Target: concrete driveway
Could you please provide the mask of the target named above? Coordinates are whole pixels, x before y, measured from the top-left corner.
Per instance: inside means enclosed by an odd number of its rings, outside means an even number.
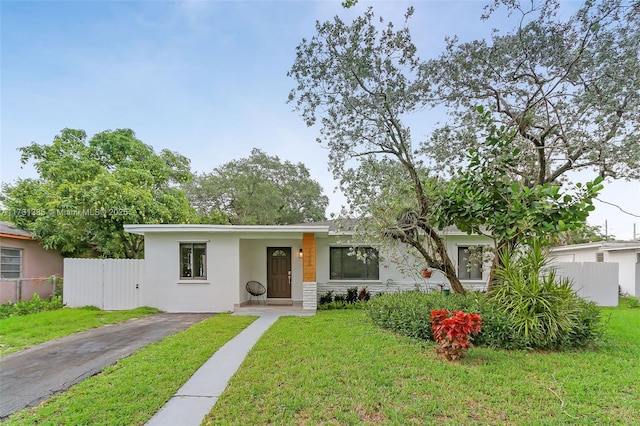
[[[0,418],[6,417],[18,410],[35,405],[57,393],[99,372],[105,367],[147,345],[184,329],[213,315],[214,314],[175,314],[161,313],[81,332],[59,339],[47,342],[0,358]]]

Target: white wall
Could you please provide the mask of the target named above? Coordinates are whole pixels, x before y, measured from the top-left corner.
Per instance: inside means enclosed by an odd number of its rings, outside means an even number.
[[[636,279],[637,255],[634,251],[626,250],[612,251],[605,251],[605,261],[618,263],[619,267],[619,284],[621,293],[639,297],[640,293],[636,286],[637,286]]]
[[[239,261],[240,247],[238,235],[221,234],[158,233],[145,235],[145,284],[143,293],[146,300],[150,301],[154,307],[169,312],[221,312],[233,310],[235,304],[239,303],[240,266]],[[207,242],[207,280],[180,280],[179,242]]]
[[[347,288],[354,287],[366,287],[372,294],[393,292],[419,289],[424,291],[431,290],[440,290],[442,284],[449,288],[448,282],[440,271],[434,271],[429,279],[422,278],[421,273],[423,266],[421,262],[411,258],[403,262],[405,266],[393,261],[402,257],[387,253],[380,253],[383,257],[380,261],[379,280],[331,280],[329,274],[329,247],[350,246],[345,237],[330,236],[330,237],[317,239],[317,279],[319,296],[331,290],[334,294],[345,293]],[[456,268],[458,267],[457,260],[458,247],[462,246],[483,245],[490,245],[491,241],[487,238],[478,236],[458,235],[447,236],[447,248]],[[470,290],[485,290],[490,265],[486,265],[482,280],[467,280],[462,282],[464,287]]]

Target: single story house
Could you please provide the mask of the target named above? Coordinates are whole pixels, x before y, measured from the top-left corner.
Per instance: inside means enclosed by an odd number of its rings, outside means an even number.
[[[9,301],[28,300],[32,298],[33,294],[38,293],[41,298],[47,298],[52,295],[53,287],[47,278],[53,276],[62,276],[63,270],[63,258],[60,253],[50,250],[45,250],[38,241],[34,240],[29,232],[18,228],[8,222],[0,221],[0,303],[5,303]]]
[[[586,243],[555,247],[551,249],[551,254],[556,261],[561,262],[600,262],[617,263],[619,268],[619,289],[621,294],[625,294],[633,296],[640,297],[640,240],[633,241],[618,241]]]
[[[354,244],[352,233],[339,230],[334,221],[307,224],[263,226],[179,224],[139,224],[125,225],[125,231],[145,236],[144,280],[140,288],[143,303],[168,312],[216,312],[231,311],[248,303],[251,297],[245,288],[248,281],[258,281],[266,286],[266,303],[302,305],[303,309],[316,310],[318,296],[329,291],[344,292],[351,287],[367,287],[371,293],[392,292],[399,289],[434,288],[446,282],[441,274],[435,273],[429,278],[423,278],[417,265],[413,270],[392,261],[373,247]],[[485,288],[489,270],[468,260],[470,246],[490,245],[492,241],[483,236],[466,234],[453,227],[444,231],[448,249],[455,261],[462,283],[469,288]],[[358,248],[359,256],[354,256],[353,247]]]

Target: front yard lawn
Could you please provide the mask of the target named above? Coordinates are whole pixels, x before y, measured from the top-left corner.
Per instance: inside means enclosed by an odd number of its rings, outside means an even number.
[[[51,340],[66,336],[70,334],[105,325],[140,317],[159,312],[156,308],[141,308],[124,311],[102,311],[95,308],[65,308],[51,311],[47,311],[21,316],[11,317],[0,320],[0,356]]]
[[[236,424],[456,424],[640,424],[640,309],[603,309],[603,316],[607,319],[607,341],[596,350],[559,353],[548,353],[472,348],[461,362],[451,363],[437,359],[433,344],[394,335],[373,325],[362,311],[322,311],[312,318],[289,317],[281,319],[268,330],[253,349],[205,421],[207,425]]]

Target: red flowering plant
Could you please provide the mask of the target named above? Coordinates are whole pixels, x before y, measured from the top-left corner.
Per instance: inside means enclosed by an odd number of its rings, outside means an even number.
[[[476,334],[480,332],[482,325],[482,320],[480,315],[476,313],[469,314],[462,311],[453,310],[452,312],[445,310],[433,310],[431,313],[432,329],[434,334],[434,339],[440,344],[440,348],[436,349],[438,353],[443,355],[447,360],[452,361],[457,359],[465,355],[469,347],[473,346],[471,342],[471,334]]]

